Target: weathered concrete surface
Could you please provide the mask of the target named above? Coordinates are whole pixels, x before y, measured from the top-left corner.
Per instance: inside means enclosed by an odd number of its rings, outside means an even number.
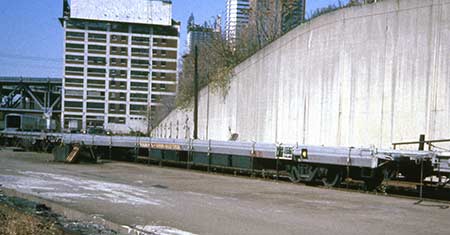
[[[265,48],[237,67],[227,95],[210,94],[209,103],[207,89],[201,90],[199,137],[221,140],[229,139],[230,133],[238,133],[241,140],[270,142],[318,144],[328,145],[389,147],[392,142],[418,139],[419,134],[426,134],[429,139],[449,138],[450,129],[450,0],[386,0],[379,3],[345,9],[322,16],[297,28]],[[187,130],[192,132],[192,112],[174,111],[154,132],[155,136],[185,138]],[[188,117],[189,127],[185,125]]]
[[[52,201],[57,204],[88,215],[99,217],[120,225],[154,228],[176,228],[187,233],[155,233],[160,234],[226,234],[394,234],[448,234],[450,211],[441,204],[425,202],[421,205],[415,205],[413,200],[393,198],[356,193],[351,193],[291,184],[228,176],[224,176],[150,166],[120,163],[111,163],[100,165],[73,165],[52,163],[47,161],[52,156],[40,154],[4,152],[0,152],[0,183],[2,187],[16,190]]]

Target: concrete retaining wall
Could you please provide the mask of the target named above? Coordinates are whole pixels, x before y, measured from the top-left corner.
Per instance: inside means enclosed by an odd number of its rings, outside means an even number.
[[[206,88],[201,91],[199,117],[199,138],[204,139],[227,140],[232,133],[239,133],[239,140],[287,143],[300,143],[326,145],[390,147],[392,142],[418,139],[419,134],[427,134],[427,139],[450,138],[450,0],[386,0],[379,3],[344,9],[322,16],[297,28],[257,53],[237,67],[227,95],[213,94]],[[153,132],[154,136],[177,138],[192,136],[192,111],[176,111],[171,113]]]

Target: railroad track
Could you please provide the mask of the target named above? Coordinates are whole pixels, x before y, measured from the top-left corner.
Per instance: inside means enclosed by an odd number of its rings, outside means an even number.
[[[270,178],[282,181],[302,182],[309,185],[317,185],[321,184],[339,189],[343,188],[366,192],[377,189],[383,193],[408,196],[450,201],[446,189],[424,186],[419,188],[415,182],[389,181],[382,184],[384,178],[392,178],[400,173],[407,179],[419,179],[431,176],[450,177],[450,153],[435,151],[413,151],[389,149],[317,146],[307,145],[285,145],[281,144],[231,141],[165,139],[145,137],[121,136],[111,136],[84,134],[23,132],[2,132],[0,142],[13,146],[20,146],[27,150],[55,150],[55,159],[62,159],[68,161],[67,152],[78,146],[84,146],[85,152],[94,159],[98,157],[119,159],[147,163],[151,162],[161,165],[184,167],[188,169],[199,169],[210,172],[222,172],[228,174],[257,176],[263,178]],[[352,181],[343,180],[345,178],[352,178]],[[419,193],[418,188],[423,190]]]
[[[450,187],[440,188],[436,187],[432,187],[426,184],[423,185],[422,198],[420,196],[420,182],[411,182],[403,180],[388,180],[384,182],[381,190],[368,191],[364,189],[364,182],[350,179],[346,179],[339,187],[330,187],[322,185],[318,182],[314,183],[307,183],[301,182],[297,184],[331,190],[346,191],[344,192],[358,193],[404,199],[414,200],[419,204],[424,201],[428,202],[444,204],[445,205],[436,205],[436,207],[442,207],[442,209],[446,209],[450,208]],[[256,178],[272,182],[275,181],[285,183],[294,184],[289,180],[289,175],[285,172],[265,171],[252,171],[239,169],[214,167],[209,172],[225,176],[229,176],[245,178]],[[169,161],[160,166],[179,168],[188,168],[197,172],[208,173],[208,172],[205,166],[201,166],[187,167],[186,165],[179,162],[171,162]],[[139,162],[145,164],[158,165],[160,162],[149,162],[147,158],[141,157]]]

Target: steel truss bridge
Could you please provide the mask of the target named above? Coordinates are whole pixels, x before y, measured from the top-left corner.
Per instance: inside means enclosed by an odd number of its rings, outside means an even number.
[[[15,77],[0,77],[0,120],[3,119],[3,115],[10,113],[39,115],[46,119],[56,119],[54,115],[60,115],[61,111],[61,96],[62,78],[37,78]]]

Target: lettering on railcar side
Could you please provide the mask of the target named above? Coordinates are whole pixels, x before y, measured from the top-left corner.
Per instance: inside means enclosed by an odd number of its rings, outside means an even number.
[[[156,143],[140,142],[140,147],[145,148],[159,149],[170,150],[182,150],[181,146],[177,144],[164,144]]]

